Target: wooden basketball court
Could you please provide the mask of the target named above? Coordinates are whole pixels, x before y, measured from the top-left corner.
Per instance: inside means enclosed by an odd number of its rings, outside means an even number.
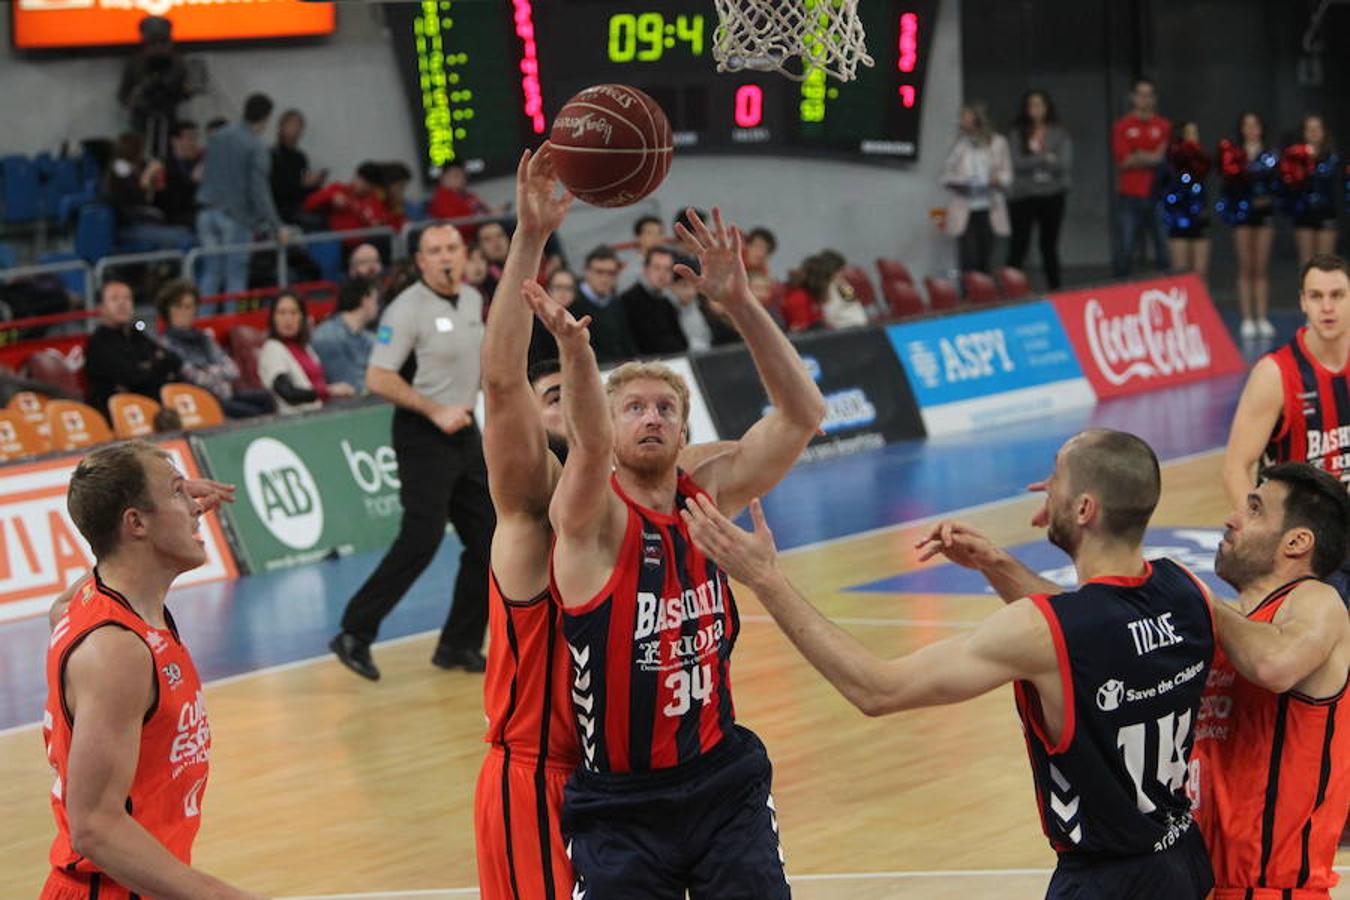
[[[276,897],[411,898],[477,897],[471,810],[474,785],[483,750],[482,677],[441,672],[428,665],[434,633],[382,644],[376,651],[385,677],[376,685],[359,680],[325,657],[216,681],[206,690],[213,724],[213,770],[195,862],[229,880]],[[739,593],[744,625],[733,668],[740,721],[762,735],[775,765],[775,798],[794,894],[804,900],[894,898],[1001,900],[1042,897],[1054,857],[1039,829],[1025,751],[1009,688],[960,706],[868,720],[845,702],[795,652],[748,591]],[[899,654],[972,625],[999,603],[987,594],[860,592],[855,587],[912,570],[921,522],[888,528],[787,552],[784,565],[809,598],[880,654]],[[51,783],[36,725],[0,733],[0,898],[35,897],[44,878],[52,827],[47,798]],[[1218,454],[1206,454],[1165,466],[1164,496],[1154,526],[1217,528],[1226,514],[1217,479]],[[1044,538],[1027,524],[1038,500],[1016,496],[961,515],[1002,542],[1019,544]]]

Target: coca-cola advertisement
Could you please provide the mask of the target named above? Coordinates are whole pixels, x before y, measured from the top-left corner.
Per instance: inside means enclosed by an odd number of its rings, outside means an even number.
[[[1202,280],[1193,273],[1157,279],[1056,294],[1050,297],[1072,342],[1082,368],[1100,399],[1125,395],[1242,371],[1245,364],[1218,314]]]

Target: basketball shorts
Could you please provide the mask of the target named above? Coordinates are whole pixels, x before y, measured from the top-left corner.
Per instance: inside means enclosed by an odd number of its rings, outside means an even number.
[[[771,795],[772,768],[762,742],[749,730],[739,728],[707,754],[680,766],[649,773],[601,774],[578,769],[565,793],[563,825],[577,879],[576,900],[683,900],[686,890],[691,900],[786,900],[790,898]]]
[[[1205,900],[1214,884],[1210,861],[1198,828],[1193,826],[1173,847],[1160,853],[1112,859],[1096,857],[1090,859],[1069,854],[1062,854],[1045,895],[1048,900]]]
[[[102,900],[130,900],[132,893],[103,874],[70,873],[54,869],[49,875],[38,900],[89,900],[92,896]]]
[[[501,746],[493,745],[481,767],[475,793],[475,831],[481,900],[571,900],[573,888],[572,870],[561,835],[561,812],[564,787],[574,768],[570,765],[547,763],[541,769],[536,758],[510,757]]]

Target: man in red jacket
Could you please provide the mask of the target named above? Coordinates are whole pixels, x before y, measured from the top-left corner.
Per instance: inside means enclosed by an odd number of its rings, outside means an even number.
[[[1162,163],[1171,138],[1171,122],[1156,114],[1157,98],[1156,86],[1149,78],[1137,78],[1130,94],[1132,108],[1130,112],[1115,122],[1112,132],[1112,150],[1118,169],[1117,177],[1118,241],[1114,265],[1115,275],[1122,278],[1130,275],[1138,230],[1144,227],[1154,242],[1156,267],[1163,272],[1171,268],[1165,229],[1153,190],[1157,170]]]

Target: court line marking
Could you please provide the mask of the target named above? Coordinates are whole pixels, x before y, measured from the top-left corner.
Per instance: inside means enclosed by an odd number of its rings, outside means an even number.
[[[1023,490],[1017,494],[897,523],[885,525],[845,535],[829,538],[780,551],[780,557],[834,545],[845,541],[876,536],[882,534],[1011,504],[1037,496]],[[332,652],[207,681],[206,687],[229,684],[237,681],[291,670],[334,659]],[[1164,466],[1179,465],[1224,451],[1222,446],[1184,455],[1163,461]],[[438,633],[436,628],[376,643],[372,647],[392,646]],[[0,737],[38,727],[42,722],[38,721],[0,729]],[[893,624],[902,620],[890,620],[871,622],[835,619],[842,624]],[[747,617],[752,621],[758,621],[758,617]]]
[[[1049,868],[1008,868],[1004,869],[912,870],[850,873],[824,873],[787,876],[791,882],[828,882],[851,881],[906,880],[933,878],[993,878],[1027,876],[1050,876],[1054,870]],[[395,891],[316,895],[286,898],[279,900],[391,900],[399,898],[458,896],[478,896],[479,888],[452,888],[454,889]],[[1350,872],[1350,866],[1335,866],[1334,870],[1340,873]]]

